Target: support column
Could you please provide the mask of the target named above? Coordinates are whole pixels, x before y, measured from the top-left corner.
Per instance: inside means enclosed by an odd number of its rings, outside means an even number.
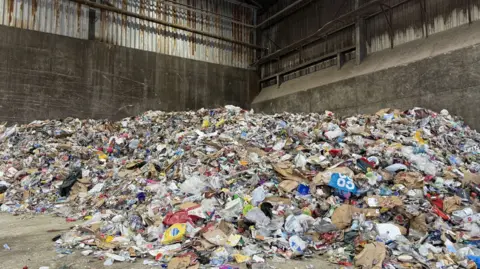
[[[95,31],[96,15],[96,11],[94,8],[90,7],[89,8],[89,15],[88,34],[88,39],[91,40],[95,40]],[[89,0],[92,2],[97,2],[94,0]]]
[[[341,52],[337,52],[337,69],[340,70],[344,64],[345,62],[345,53]]]
[[[366,55],[366,42],[365,38],[366,32],[366,28],[365,19],[357,16],[356,20],[355,29],[355,33],[356,41],[355,39],[356,51],[356,64],[358,65],[362,62]],[[357,9],[361,4],[361,0],[355,0],[355,9]]]

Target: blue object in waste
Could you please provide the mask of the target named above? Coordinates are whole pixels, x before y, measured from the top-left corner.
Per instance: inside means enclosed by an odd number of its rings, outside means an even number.
[[[299,194],[304,195],[308,195],[310,191],[310,187],[308,185],[304,184],[299,184],[298,188],[297,190]]]
[[[477,266],[478,267],[480,267],[480,256],[468,255],[467,256],[468,259],[473,261]]]

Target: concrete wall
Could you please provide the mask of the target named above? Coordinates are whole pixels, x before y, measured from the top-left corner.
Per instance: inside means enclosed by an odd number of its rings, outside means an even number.
[[[0,26],[0,121],[19,122],[27,122],[38,119],[73,117],[88,118],[105,118],[116,119],[138,114],[151,109],[172,111],[177,110],[198,109],[204,107],[215,107],[231,104],[247,108],[257,92],[258,84],[257,75],[253,71],[133,49],[38,32]]]
[[[480,39],[479,24],[468,27],[462,27],[416,42],[412,42],[391,50],[371,55],[361,65],[355,66],[351,61],[341,70],[331,68],[286,82],[279,87],[273,86],[264,89],[255,99],[252,106],[257,112],[273,113],[285,111],[296,112],[320,112],[326,110],[331,110],[341,115],[350,115],[358,113],[371,113],[386,107],[406,109],[418,106],[429,108],[438,111],[445,108],[453,114],[460,115],[474,128],[480,131],[480,70],[480,46],[471,44],[478,44]],[[460,48],[462,44],[467,46]]]

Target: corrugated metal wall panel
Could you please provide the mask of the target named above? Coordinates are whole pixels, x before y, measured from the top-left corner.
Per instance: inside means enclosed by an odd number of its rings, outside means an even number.
[[[229,42],[221,41],[185,31],[134,18],[108,11],[103,11],[96,9],[95,34],[95,39],[106,43],[182,57],[232,66],[247,68],[253,60],[253,50],[240,45],[234,45]],[[180,25],[246,42],[253,43],[253,34],[250,28],[221,19],[216,15],[195,12],[179,5],[192,6],[196,8],[221,14],[247,24],[253,24],[254,11],[249,7],[244,7],[221,0],[206,0],[202,1],[190,0],[167,1],[151,0],[120,0],[111,2],[115,7]],[[15,27],[62,35],[77,38],[88,39],[89,15],[89,8],[85,6],[66,0],[0,0],[0,24]],[[175,6],[169,5],[171,1]]]
[[[268,48],[268,52],[271,53],[311,34],[318,30],[326,23],[338,16],[348,12],[354,9],[355,1],[351,0],[340,1],[336,0],[317,0],[308,4],[289,16],[263,30],[261,34],[261,46]],[[326,40],[321,40],[306,46],[300,60],[300,53],[296,52],[284,56],[277,62],[265,64],[261,68],[261,76],[265,77],[287,69],[311,59],[333,52],[341,48],[352,46],[355,39],[353,27],[349,27],[332,35]],[[281,0],[260,17],[261,21],[294,2],[296,0]]]
[[[468,23],[468,16],[467,9],[468,0],[428,0],[426,5],[429,18],[428,23],[428,28],[429,34],[432,34],[450,29]]]
[[[384,3],[392,8],[391,23],[393,31],[393,47],[407,42],[422,38],[427,34],[429,35],[456,27],[468,23],[468,2],[471,2],[470,9],[472,21],[480,19],[480,0],[426,0],[426,14],[422,20],[421,0],[389,0]],[[332,19],[342,1],[317,0],[299,10],[285,19],[270,26],[261,33],[261,45],[268,48],[270,53],[287,46],[299,40],[318,29],[322,24]],[[348,27],[325,40],[310,44],[305,47],[302,56],[303,61],[300,60],[300,54],[296,52],[283,56],[277,61],[267,63],[261,66],[261,74],[262,78],[270,76],[289,68],[294,67],[304,61],[330,53],[336,50],[355,45],[355,34],[354,27]],[[376,12],[372,11],[373,15],[366,18],[366,38],[368,54],[389,48],[392,46],[389,32],[390,28],[384,15],[379,7]],[[260,21],[274,14],[296,0],[280,0],[277,4],[271,7],[263,16]],[[325,65],[330,65],[334,63],[329,60],[284,76],[288,80],[311,70],[321,68]],[[346,9],[339,14],[353,10],[354,1],[347,0]],[[390,10],[386,9],[388,15]]]
[[[426,0],[427,23],[426,23],[429,35],[456,27],[468,23],[468,7],[467,9],[468,0]],[[394,46],[398,45],[424,37],[425,34],[423,29],[421,8],[420,1],[410,1],[393,8],[393,13],[392,24],[394,32]],[[382,13],[372,17],[367,20],[367,52],[371,53],[392,47],[391,46],[389,33],[388,32],[389,28],[384,15]],[[472,3],[472,19],[475,20],[479,18],[477,4]],[[389,5],[395,5],[395,2],[390,1]]]
[[[471,12],[472,20],[479,20],[480,18],[480,0],[471,0]]]
[[[424,37],[423,36],[423,29],[421,7],[420,1],[409,1],[409,2],[394,0],[396,1],[387,1],[386,4],[393,7],[391,10],[385,9],[385,14],[382,12],[367,19],[366,22],[367,25],[366,30],[367,53],[371,53],[385,49],[391,48],[391,43],[389,31],[389,26],[387,22],[386,17],[390,18],[390,11],[391,13],[391,23],[393,31],[393,45],[395,46]]]
[[[87,9],[69,1],[57,0],[0,0],[0,24],[19,28],[39,31],[80,38],[86,38],[88,33],[88,20]]]

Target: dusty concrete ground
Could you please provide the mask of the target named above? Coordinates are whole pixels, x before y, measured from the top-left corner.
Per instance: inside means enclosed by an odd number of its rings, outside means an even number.
[[[67,229],[75,224],[67,223],[64,219],[41,215],[39,216],[26,215],[14,216],[7,214],[0,214],[0,269],[22,269],[25,265],[30,269],[37,269],[43,266],[47,266],[51,269],[58,269],[63,267],[70,269],[97,269],[101,268],[124,269],[153,268],[162,268],[143,265],[142,259],[132,263],[116,263],[112,266],[104,266],[103,262],[93,257],[85,257],[81,255],[79,250],[75,250],[72,254],[63,256],[56,253],[54,244],[52,238],[62,232],[48,232],[48,230],[59,229]],[[296,261],[290,260],[280,264],[269,262],[269,264],[274,266],[279,269],[290,269],[319,268],[326,269],[337,267],[325,261],[322,257],[313,259],[309,259],[302,261]],[[7,243],[11,250],[5,250],[2,246]]]

